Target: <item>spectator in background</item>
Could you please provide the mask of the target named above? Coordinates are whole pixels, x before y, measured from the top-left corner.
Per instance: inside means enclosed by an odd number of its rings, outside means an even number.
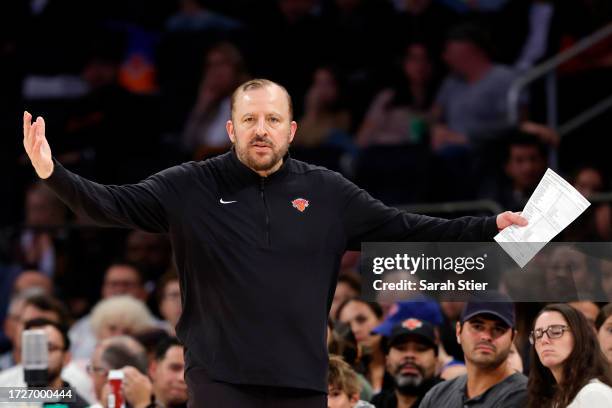
[[[608,241],[612,238],[612,210],[609,203],[602,202],[591,205],[576,223],[572,223],[564,233],[564,239],[571,242]],[[571,179],[572,185],[583,195],[588,198],[594,195],[608,190],[608,182],[601,171],[592,166],[585,165],[577,168],[573,173]]]
[[[547,261],[544,272],[547,289],[551,291],[556,299],[563,299],[566,301],[572,301],[576,299],[596,299],[601,297],[599,285],[600,279],[593,267],[594,266],[585,253],[571,245],[560,244],[554,247],[551,252]],[[594,321],[596,312],[589,313]]]
[[[53,241],[59,236],[55,228],[65,225],[67,212],[66,206],[45,186],[38,181],[27,189],[25,204],[25,228],[20,237],[21,264],[27,265],[40,271],[51,278],[56,271],[57,261],[56,243]]]
[[[328,353],[340,356],[347,363],[355,370],[359,368],[362,356],[362,347],[358,345],[349,325],[340,322],[328,320]],[[357,372],[357,374],[361,388],[360,397],[363,400],[370,401],[374,394],[371,386],[365,377],[361,373]]]
[[[424,142],[429,124],[428,110],[430,110],[436,85],[432,57],[425,43],[416,41],[407,45],[402,58],[401,68],[402,73],[398,86],[385,89],[376,95],[358,132],[357,143],[362,147],[373,145],[389,144],[393,145],[402,144],[419,144]]]
[[[239,50],[232,43],[220,43],[211,48],[206,55],[204,68],[196,103],[191,112],[187,121],[182,138],[183,147],[199,159],[214,154],[225,152],[230,144],[225,131],[226,121],[231,117],[230,106],[230,97],[236,87],[248,79],[248,75],[244,59]]]
[[[95,306],[91,313],[91,326],[98,341],[120,335],[131,335],[148,329],[154,327],[155,321],[153,317],[143,302],[127,295],[121,295],[108,298],[101,301]]]
[[[151,364],[149,372],[151,377],[156,401],[168,408],[176,408],[186,406],[187,398],[187,387],[184,378],[185,365],[184,356],[184,349],[180,342],[175,338],[168,338],[160,343],[157,348],[155,359]]]
[[[161,277],[157,285],[158,301],[158,305],[161,316],[169,325],[174,333],[182,312],[181,296],[178,276],[174,270],[169,271]]]
[[[409,318],[393,327],[387,346],[386,365],[387,371],[394,379],[394,390],[384,391],[373,398],[372,403],[378,408],[417,408],[425,394],[435,385],[442,381],[436,374],[438,349],[438,343],[433,325],[428,322],[414,318]]]
[[[535,346],[532,350],[530,375],[528,391],[529,395],[528,406],[532,408],[549,407],[562,407],[575,408],[579,407],[600,408],[608,407],[612,398],[612,378],[608,363],[600,348],[595,335],[588,322],[580,312],[565,304],[552,304],[543,308],[536,318],[529,341]]]
[[[507,125],[507,93],[512,82],[515,78],[515,73],[508,67],[494,63],[489,35],[474,25],[461,25],[452,29],[447,38],[444,58],[450,69],[451,73],[442,84],[434,103],[433,114],[438,123],[433,129],[431,135],[431,143],[434,150],[442,153],[471,147],[477,147],[491,138]]]
[[[415,318],[433,325],[436,339],[437,348],[436,353],[437,359],[436,372],[442,379],[447,380],[457,377],[466,373],[465,364],[460,360],[454,358],[447,353],[443,344],[439,341],[440,337],[440,327],[443,322],[443,316],[439,304],[435,301],[428,298],[422,298],[409,301],[401,301],[392,305],[387,316],[382,324],[376,327],[371,333],[378,334],[388,337],[392,335],[392,328],[410,318]]]
[[[382,342],[382,336],[377,334],[372,334],[373,329],[382,322],[382,309],[377,303],[367,302],[354,298],[346,301],[338,308],[338,321],[349,325],[359,346],[362,347],[363,353],[362,361],[363,365],[362,373],[366,378],[372,387],[375,394],[381,391],[385,388],[384,380],[385,374],[385,355]],[[392,384],[387,384],[388,388]]]
[[[357,275],[351,272],[346,272],[339,275],[329,315],[332,320],[336,320],[338,317],[337,313],[340,306],[349,299],[358,297],[361,293],[361,283],[359,275]]]
[[[444,407],[469,406],[474,403],[484,407],[520,407],[525,403],[527,379],[523,374],[515,372],[507,362],[513,340],[516,335],[514,306],[507,298],[491,293],[486,296],[485,301],[477,300],[467,302],[456,328],[456,334],[464,352],[467,369],[467,374],[437,385],[428,392],[419,407]]]
[[[612,369],[612,303],[609,303],[601,309],[596,321],[596,326],[600,348],[606,357],[611,369]]]
[[[374,406],[364,401],[359,400],[360,390],[360,384],[357,375],[352,369],[340,356],[334,355],[329,355],[328,386],[328,400],[327,404],[328,408],[371,408]]]
[[[483,184],[479,193],[482,198],[493,199],[505,208],[518,211],[522,210],[547,169],[548,151],[546,147],[536,136],[518,131],[512,131],[506,141],[506,147],[503,161],[504,165],[501,180],[492,178]]]
[[[23,270],[17,277],[13,285],[13,293],[18,294],[31,290],[37,290],[48,295],[53,295],[53,283],[49,277],[41,272],[36,270]]]
[[[599,306],[595,303],[591,301],[573,301],[568,303],[568,305],[581,312],[588,322],[591,327],[596,331],[596,320],[599,314],[600,310]]]
[[[150,281],[155,281],[161,277],[168,269],[171,265],[172,261],[172,249],[167,235],[150,233],[138,230],[133,230],[128,235],[126,239],[124,256],[126,261],[133,263],[141,270],[145,282]]]
[[[31,294],[27,294],[21,311],[20,318],[15,327],[15,335],[14,354],[15,360],[18,364],[10,368],[3,370],[0,374],[0,387],[25,387],[23,369],[21,362],[21,339],[24,328],[27,322],[31,320],[42,318],[66,327],[69,323],[68,312],[63,304],[59,300],[44,294],[35,293]],[[92,385],[82,369],[77,365],[73,359],[68,364],[64,366],[61,374],[62,378],[72,384],[76,391],[88,401],[93,401],[94,397]]]
[[[124,261],[120,261],[110,265],[107,269],[105,273],[101,291],[102,299],[108,299],[114,296],[129,295],[143,302],[147,300],[147,293],[144,287],[143,275],[138,266],[134,264]],[[96,337],[91,322],[92,314],[90,313],[78,320],[70,329],[69,334],[72,344],[71,352],[75,360],[89,359],[94,349],[96,342]]]
[[[6,336],[10,342],[12,349],[0,355],[0,371],[10,368],[16,364],[20,357],[17,355],[19,351],[16,346],[17,340],[18,326],[20,323],[22,314],[26,299],[34,293],[40,293],[40,289],[36,288],[25,291],[20,291],[13,295],[10,301],[6,316],[3,325],[3,329]]]
[[[108,375],[108,370],[120,369],[126,366],[134,367],[142,373],[147,373],[148,363],[146,353],[142,345],[132,338],[128,336],[118,336],[106,339],[98,343],[87,367],[87,370],[93,382],[96,400],[100,402],[107,400],[103,397],[108,391],[105,387],[107,383]],[[93,406],[92,408],[102,408],[100,403]]]
[[[71,357],[69,350],[70,344],[66,328],[54,321],[42,318],[38,318],[27,321],[24,328],[25,330],[36,329],[43,329],[47,337],[48,347],[48,381],[46,386],[52,389],[70,388],[71,384],[61,378],[62,369],[70,363]],[[65,404],[68,408],[84,408],[90,405],[75,389],[73,396],[74,400]]]
[[[323,145],[337,145],[341,147],[350,148],[351,142],[349,132],[351,128],[351,116],[344,99],[344,88],[341,83],[341,77],[335,69],[327,66],[320,66],[314,72],[311,84],[305,96],[304,113],[300,122],[300,137],[295,140],[295,145],[301,147],[315,147]]]

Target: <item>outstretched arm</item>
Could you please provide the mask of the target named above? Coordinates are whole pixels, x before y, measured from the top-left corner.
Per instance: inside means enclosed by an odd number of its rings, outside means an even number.
[[[24,147],[38,176],[74,211],[85,216],[100,225],[125,227],[141,229],[152,232],[167,232],[169,228],[169,207],[174,207],[169,203],[177,199],[176,183],[178,174],[182,171],[179,166],[157,174],[137,184],[119,186],[98,184],[70,172],[53,159],[50,147],[45,134],[45,121],[39,116],[35,122],[31,123],[32,116],[26,111],[24,117]]]

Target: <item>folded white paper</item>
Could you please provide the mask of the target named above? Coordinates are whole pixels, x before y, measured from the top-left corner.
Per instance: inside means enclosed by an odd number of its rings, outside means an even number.
[[[565,228],[590,206],[590,202],[566,181],[552,170],[548,169],[527,203],[521,214],[529,222],[527,226],[521,227],[514,225],[506,228],[497,234],[494,238],[502,247],[518,264],[522,268],[553,238]]]

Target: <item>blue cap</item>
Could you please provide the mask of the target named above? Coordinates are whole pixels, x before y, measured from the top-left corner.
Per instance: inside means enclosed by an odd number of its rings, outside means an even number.
[[[475,299],[466,303],[462,312],[460,320],[462,324],[466,321],[478,315],[485,314],[492,315],[500,319],[510,327],[515,328],[516,323],[514,305],[510,298],[507,296],[498,292],[490,292],[485,295]]]
[[[393,327],[407,319],[414,318],[428,322],[435,326],[440,326],[443,321],[442,313],[438,303],[430,299],[423,297],[423,300],[407,301],[397,302],[392,306],[388,315],[384,322],[373,329],[372,333],[386,336],[390,336],[392,331]]]

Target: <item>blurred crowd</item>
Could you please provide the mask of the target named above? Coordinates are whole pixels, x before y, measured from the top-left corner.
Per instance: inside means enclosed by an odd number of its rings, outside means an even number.
[[[78,390],[81,406],[106,402],[108,370],[125,367],[127,400],[135,407],[152,397],[163,407],[180,406],[186,402],[183,349],[173,334],[181,313],[181,296],[169,241],[164,235],[92,227],[88,220],[77,218],[35,178],[21,145],[20,120],[23,110],[46,116],[48,138],[59,161],[82,176],[106,184],[134,183],[157,171],[186,160],[201,160],[226,151],[231,146],[225,131],[232,90],[248,78],[265,77],[283,84],[292,95],[298,131],[290,152],[293,157],[338,171],[389,205],[488,199],[509,210],[521,210],[548,167],[554,168],[588,198],[610,190],[610,165],[602,140],[612,123],[606,114],[561,138],[546,116],[544,84],[537,82],[519,96],[519,121],[509,126],[507,94],[513,82],[535,65],[568,48],[612,20],[612,3],[605,0],[507,0],[485,1],[435,0],[219,0],[109,1],[43,0],[0,4],[0,158],[3,204],[0,213],[0,321],[0,386],[22,386],[21,333],[26,328],[44,328],[49,334],[50,376],[57,387],[66,381]],[[443,383],[421,406],[445,406],[444,394],[467,372],[467,389],[484,391],[498,384],[492,380],[475,383],[468,376],[488,365],[472,342],[482,332],[498,372],[523,373],[504,385],[503,395],[529,392],[531,406],[566,406],[591,379],[610,385],[609,373],[599,361],[599,342],[609,365],[612,360],[612,308],[585,300],[568,307],[521,304],[498,313],[466,318],[467,305],[454,302],[364,302],[359,300],[360,282],[356,270],[358,254],[346,254],[329,318],[330,407],[368,406],[366,400],[378,407],[416,407],[430,387]],[[612,54],[609,40],[558,68],[558,123],[563,123],[611,92]],[[595,203],[557,239],[564,241],[611,241],[612,213],[607,202]],[[582,364],[586,378],[555,376],[550,359],[537,347],[571,337],[574,341],[560,367]],[[612,299],[612,272],[603,260],[601,289]],[[557,383],[580,385],[564,391]]]

